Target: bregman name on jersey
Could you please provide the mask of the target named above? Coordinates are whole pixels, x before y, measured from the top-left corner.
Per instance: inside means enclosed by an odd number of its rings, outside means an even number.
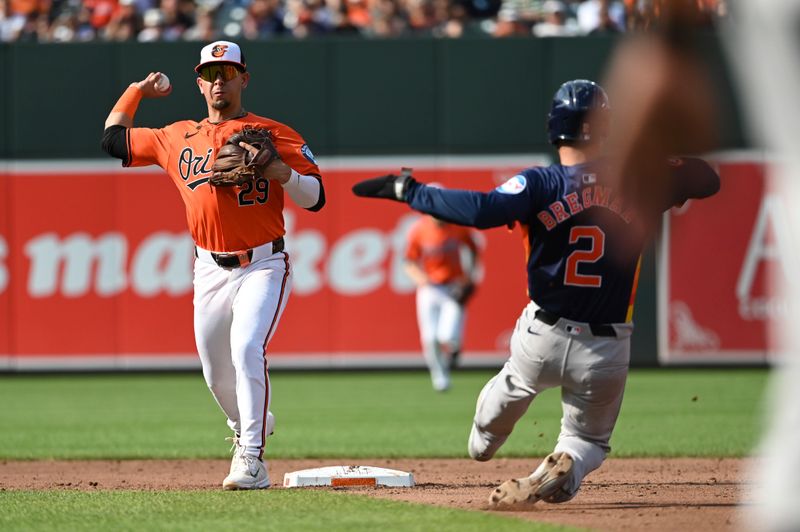
[[[618,195],[612,199],[612,187],[596,184],[591,186],[587,186],[578,191],[571,192],[560,199],[552,203],[544,209],[537,213],[537,217],[549,232],[561,223],[568,220],[573,216],[591,207],[602,207],[614,212],[629,225],[635,217],[633,209],[629,208],[624,209],[623,201]]]

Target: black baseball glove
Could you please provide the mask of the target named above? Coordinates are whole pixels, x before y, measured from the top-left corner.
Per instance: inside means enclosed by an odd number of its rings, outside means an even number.
[[[354,194],[361,197],[367,197],[382,198],[405,202],[406,200],[406,193],[410,184],[414,182],[411,168],[403,168],[399,176],[392,174],[365,180],[355,184],[352,188]]]
[[[476,287],[474,283],[470,281],[462,283],[455,283],[451,284],[448,290],[451,298],[455,300],[458,304],[462,306],[466,305],[475,293]]]
[[[240,131],[232,135],[220,149],[212,167],[213,173],[209,180],[210,185],[222,187],[233,186],[241,186],[248,182],[252,182],[261,176],[264,169],[279,157],[277,150],[273,144],[270,131],[264,128],[258,128],[247,126]],[[244,142],[256,148],[259,151],[255,154],[238,144]]]

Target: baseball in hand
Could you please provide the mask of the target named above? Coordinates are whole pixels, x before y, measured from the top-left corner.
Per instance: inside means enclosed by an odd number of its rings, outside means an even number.
[[[161,92],[165,92],[169,90],[170,86],[170,81],[167,75],[162,73],[156,81],[154,86],[157,91]]]

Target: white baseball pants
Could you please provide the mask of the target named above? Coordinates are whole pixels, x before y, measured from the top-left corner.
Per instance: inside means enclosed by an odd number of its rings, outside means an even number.
[[[243,268],[224,269],[211,262],[203,260],[204,254],[194,262],[194,324],[196,344],[202,365],[204,378],[215,399],[227,417],[228,426],[237,434],[246,454],[262,457],[266,435],[266,419],[271,396],[266,349],[269,341],[276,329],[291,290],[292,278],[288,255],[284,251],[264,256],[254,255],[253,262]]]
[[[601,465],[610,449],[609,441],[620,410],[629,365],[632,324],[613,324],[618,337],[595,337],[587,324],[564,319],[551,326],[533,318],[538,306],[532,301],[524,310],[517,323],[511,339],[511,355],[500,372],[485,385],[478,398],[475,416],[468,444],[470,456],[479,461],[489,460],[506,440],[535,397],[544,390],[560,386],[563,412],[560,435],[554,450],[568,452],[575,461],[571,478],[564,487],[569,499],[577,492],[584,477]]]
[[[437,390],[446,390],[450,385],[449,360],[446,359],[442,346],[446,345],[450,353],[461,349],[465,319],[464,307],[460,305],[450,296],[446,285],[427,284],[418,288],[416,294],[416,303],[417,317],[423,354],[431,376],[433,387]]]

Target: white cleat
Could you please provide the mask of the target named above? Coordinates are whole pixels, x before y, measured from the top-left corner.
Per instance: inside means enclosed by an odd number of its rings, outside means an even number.
[[[224,490],[241,490],[262,489],[270,487],[270,483],[266,465],[263,461],[256,457],[244,454],[242,448],[237,448],[232,461],[230,474],[224,480],[222,485]]]
[[[245,454],[245,447],[240,444],[238,436],[225,438],[233,443],[231,450],[234,452],[228,476],[223,480],[223,489],[228,490],[263,489],[270,486],[266,464],[258,458]],[[266,422],[266,435],[271,436],[274,432],[275,416],[268,410]]]
[[[571,456],[564,452],[554,452],[547,456],[537,469],[529,477],[507,480],[493,491],[489,498],[490,509],[505,509],[517,506],[524,506],[531,505],[542,499],[553,498],[569,479],[574,462]]]
[[[433,387],[436,392],[447,392],[450,388],[451,387],[449,382],[444,382],[442,383],[438,383],[433,386]]]

